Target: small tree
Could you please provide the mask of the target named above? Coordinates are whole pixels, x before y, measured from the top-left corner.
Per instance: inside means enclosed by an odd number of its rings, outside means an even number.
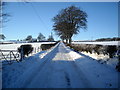
[[[39,33],[38,38],[37,36],[38,41],[44,41],[45,40],[45,36],[41,33]]]
[[[48,41],[54,41],[54,39],[52,35],[50,35],[48,39]]]
[[[31,42],[32,40],[32,36],[31,35],[27,36],[28,37],[24,40]]]
[[[113,57],[115,53],[116,51],[117,53],[117,47],[115,45],[111,46],[113,45],[109,45],[108,47],[107,45],[107,53],[108,53],[110,58],[114,58]]]
[[[6,37],[5,38],[4,34],[0,34],[0,40],[4,40]]]

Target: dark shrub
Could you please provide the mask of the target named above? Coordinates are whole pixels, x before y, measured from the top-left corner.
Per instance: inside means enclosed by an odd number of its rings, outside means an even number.
[[[101,49],[103,55],[108,55],[107,48],[107,46],[103,46]]]
[[[116,55],[117,53],[118,59],[118,64],[116,66],[116,70],[120,72],[120,46],[118,46],[118,49]]]
[[[114,46],[109,45],[111,46],[107,46],[107,53],[108,53],[110,58],[113,58],[114,55],[117,50],[117,48],[118,47]]]
[[[90,53],[91,55],[93,50],[93,49],[91,44],[87,44],[86,47],[86,51]]]
[[[92,49],[94,49],[94,53],[95,52],[99,55],[101,52],[102,45],[97,45]]]
[[[41,44],[41,49],[44,50],[50,49],[50,48],[54,46],[59,42],[57,42],[53,44]]]
[[[33,50],[33,49],[32,45],[28,44],[26,45],[21,45],[18,49],[19,54],[20,53],[23,52],[23,58],[26,54],[28,56]],[[22,50],[23,50],[23,51],[22,52]]]

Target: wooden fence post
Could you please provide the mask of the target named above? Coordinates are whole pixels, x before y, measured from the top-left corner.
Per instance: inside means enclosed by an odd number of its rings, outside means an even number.
[[[39,46],[37,49],[37,52],[39,52]]]
[[[12,64],[11,60],[12,60],[11,50],[10,53],[10,64]]]
[[[35,54],[36,52],[36,47],[35,49]]]
[[[10,53],[10,62],[12,57],[11,56],[11,50]]]
[[[21,50],[20,55],[21,56],[20,61],[22,61],[24,56],[23,46],[22,48],[21,46]]]

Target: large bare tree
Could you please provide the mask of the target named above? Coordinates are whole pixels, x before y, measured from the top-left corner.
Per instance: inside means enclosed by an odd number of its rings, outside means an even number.
[[[64,40],[65,39],[67,43],[71,43],[72,37],[74,35],[79,33],[80,29],[80,28],[85,29],[87,28],[87,13],[83,11],[77,7],[73,6],[69,6],[71,7],[68,7],[64,9],[61,10],[53,19],[54,22],[53,29],[57,34],[59,37],[60,35],[60,38]]]
[[[3,23],[8,21],[8,16],[9,18],[10,14],[6,13],[4,7],[5,9],[5,7],[7,3],[3,2],[0,0],[0,23]]]
[[[2,33],[3,23],[8,21],[7,17],[11,16],[10,15],[4,11],[3,11],[6,4],[5,2],[2,2],[2,0],[0,0],[0,28],[1,30],[0,35],[0,39],[4,39],[3,40],[5,39],[5,35],[3,34]]]

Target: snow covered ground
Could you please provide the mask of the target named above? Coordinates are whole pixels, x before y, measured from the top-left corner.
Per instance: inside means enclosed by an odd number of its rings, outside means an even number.
[[[40,47],[41,44],[47,44],[56,43],[54,42],[39,42],[37,43],[23,43],[11,44],[0,44],[0,49],[3,50],[18,50],[16,49],[22,45],[29,44],[30,44],[35,48]]]
[[[108,65],[109,66],[112,68],[115,68],[118,62],[118,58],[117,57],[109,58],[109,56],[107,55],[99,54],[99,55],[96,53],[92,53],[92,54],[88,52],[89,53],[85,52],[81,52],[81,53],[94,59],[98,61],[99,63]]]
[[[93,44],[106,45],[120,45],[120,41],[102,41],[100,42],[71,42],[74,44]]]
[[[119,71],[118,73],[115,69],[108,66],[107,65],[98,63],[96,60],[81,53],[77,53],[73,51],[67,47],[61,42],[51,49],[47,51],[42,51],[32,56],[28,57],[24,60],[21,62],[17,63],[17,62],[10,65],[3,65],[2,70],[3,68],[2,75],[2,84],[3,88],[118,88],[118,77]]]
[[[42,51],[40,47],[42,43],[43,44],[52,44],[56,42],[39,42],[37,43],[24,43],[10,44],[0,44],[0,50],[9,50],[6,52],[2,52],[7,58],[7,55],[10,56],[11,55],[8,55],[10,52],[10,50],[14,52],[12,53],[17,54],[18,53],[19,54],[17,51],[20,46],[23,45],[27,44],[31,44],[33,48],[32,54],[36,54],[37,52]],[[2,60],[5,60],[3,59],[2,58],[1,53],[0,51],[0,63],[1,61]],[[13,51],[14,49],[16,51]],[[9,58],[8,56],[8,60],[9,60]],[[30,53],[30,55],[31,55],[31,54]]]

